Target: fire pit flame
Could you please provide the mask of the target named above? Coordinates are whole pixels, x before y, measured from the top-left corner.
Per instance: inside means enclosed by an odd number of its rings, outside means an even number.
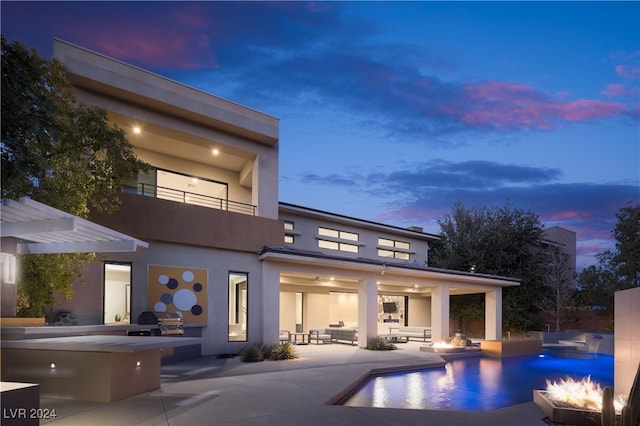
[[[548,399],[557,404],[560,403],[570,407],[601,412],[602,410],[602,397],[603,391],[599,383],[592,381],[590,375],[578,381],[569,377],[565,380],[562,379],[558,382],[551,382],[548,378],[546,381],[547,385],[546,390]],[[622,408],[626,403],[625,398],[619,394],[614,397],[614,405],[616,413],[620,414]]]
[[[437,342],[432,344],[432,347],[439,348],[454,348],[455,346],[451,344],[444,341],[440,341],[442,342]]]

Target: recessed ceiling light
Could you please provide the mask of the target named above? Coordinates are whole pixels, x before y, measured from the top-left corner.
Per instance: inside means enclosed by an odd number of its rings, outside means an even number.
[[[212,151],[213,155],[217,155],[215,156],[219,155],[219,150],[216,148],[215,147]]]
[[[133,132],[136,134],[140,134],[141,132],[141,128],[138,126],[134,126],[133,128]]]

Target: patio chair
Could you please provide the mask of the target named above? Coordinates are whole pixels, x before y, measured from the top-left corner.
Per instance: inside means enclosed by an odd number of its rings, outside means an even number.
[[[291,334],[289,330],[281,329],[279,331],[279,342],[282,343],[291,342]]]
[[[332,343],[332,335],[328,333],[323,329],[311,329],[309,333],[309,342],[315,340],[316,344],[320,344],[321,341],[324,345],[327,342]]]

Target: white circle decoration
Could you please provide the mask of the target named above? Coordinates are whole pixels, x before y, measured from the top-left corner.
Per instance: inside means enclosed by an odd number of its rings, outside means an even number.
[[[182,277],[183,281],[188,283],[193,281],[194,279],[194,273],[191,271],[187,271],[189,270],[182,272]]]
[[[167,275],[163,274],[162,274],[158,276],[158,282],[163,285],[165,285],[169,282],[169,278]]]
[[[157,312],[166,312],[166,308],[167,308],[166,304],[162,302],[156,302],[154,305],[154,311]]]
[[[177,291],[174,295],[173,302],[178,309],[182,311],[187,311],[191,310],[192,306],[197,303],[197,297],[192,290],[182,289]]]

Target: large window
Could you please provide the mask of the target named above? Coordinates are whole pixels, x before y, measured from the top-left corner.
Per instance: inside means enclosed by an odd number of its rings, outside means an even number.
[[[228,336],[229,341],[247,341],[248,305],[248,273],[231,272],[229,276],[229,324]]]
[[[321,248],[347,252],[354,253],[359,253],[359,244],[353,244],[359,242],[359,235],[355,233],[320,227],[318,229],[318,246]]]
[[[104,324],[111,324],[123,322],[127,323],[130,321],[131,301],[131,263],[120,263],[106,262],[104,265],[104,305],[103,320]]]
[[[228,184],[161,169],[151,168],[146,172],[140,172],[136,184],[132,183],[125,187],[125,191],[134,192],[148,196],[190,204],[194,204],[212,208],[227,210],[228,196]]]
[[[397,259],[404,260],[410,260],[410,243],[401,241],[394,240],[383,238],[378,238],[378,256],[381,257]]]

